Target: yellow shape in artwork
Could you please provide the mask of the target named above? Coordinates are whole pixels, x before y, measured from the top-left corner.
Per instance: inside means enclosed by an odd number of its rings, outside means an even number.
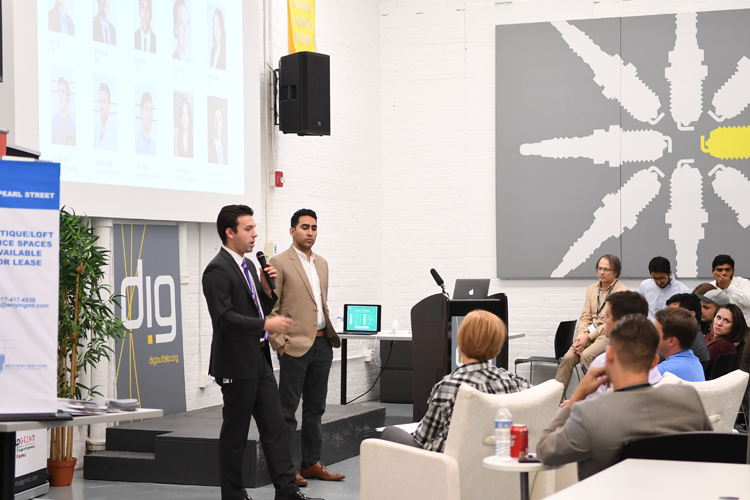
[[[750,158],[750,126],[739,126],[735,127],[720,127],[711,131],[708,139],[701,135],[701,148],[703,152],[707,153],[716,158],[723,159],[745,159]]]

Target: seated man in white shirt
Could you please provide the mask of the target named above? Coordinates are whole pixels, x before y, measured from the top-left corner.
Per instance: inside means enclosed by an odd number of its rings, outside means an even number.
[[[604,320],[605,334],[608,338],[612,330],[622,317],[633,314],[646,316],[648,312],[648,304],[645,298],[641,294],[632,291],[616,292],[611,295],[607,307],[604,312]],[[661,380],[662,375],[656,367],[650,369],[648,382],[653,385]],[[601,368],[605,366],[606,352],[597,357],[590,365],[590,368],[597,367]],[[586,397],[591,398],[597,395],[606,393],[610,384],[604,383]]]
[[[649,305],[648,318],[654,322],[655,312],[666,307],[666,302],[671,296],[681,293],[690,293],[690,290],[683,284],[675,279],[672,274],[670,261],[664,257],[658,256],[652,259],[649,263],[648,268],[651,278],[644,280],[639,287],[639,292],[645,297]]]

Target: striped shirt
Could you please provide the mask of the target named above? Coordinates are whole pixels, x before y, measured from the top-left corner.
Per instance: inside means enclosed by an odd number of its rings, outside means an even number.
[[[491,365],[490,361],[482,361],[461,366],[456,371],[445,377],[433,387],[428,403],[428,408],[414,435],[415,440],[422,448],[430,451],[443,452],[451,419],[453,409],[460,385],[467,384],[482,392],[490,394],[497,394],[518,392],[533,386],[524,379],[503,369]]]

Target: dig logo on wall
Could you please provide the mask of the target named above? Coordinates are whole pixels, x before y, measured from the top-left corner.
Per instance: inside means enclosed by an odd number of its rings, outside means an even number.
[[[496,139],[498,270],[499,277],[592,277],[594,264],[601,254],[614,253],[623,259],[623,276],[646,276],[648,260],[657,255],[668,257],[678,278],[710,277],[710,263],[716,254],[744,255],[750,239],[750,91],[750,10],[743,10],[497,26],[496,31]]]
[[[178,231],[176,226],[114,225],[114,257],[116,290],[120,295],[118,313],[126,328],[126,336],[116,344],[116,368],[117,394],[119,398],[137,398],[141,407],[162,408],[166,414],[182,412],[186,410],[185,393],[183,349],[180,296]]]

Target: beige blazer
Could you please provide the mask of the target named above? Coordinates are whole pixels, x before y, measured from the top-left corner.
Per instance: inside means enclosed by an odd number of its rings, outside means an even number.
[[[314,343],[317,330],[317,307],[311,286],[304,269],[294,248],[290,246],[288,250],[270,259],[270,263],[277,270],[276,287],[276,292],[278,299],[269,317],[291,313],[293,324],[287,334],[269,334],[270,344],[275,351],[284,345],[284,354],[299,357],[305,354]],[[340,347],[341,342],[331,323],[327,304],[328,282],[328,265],[326,260],[319,255],[315,253],[315,265],[320,281],[326,325],[326,336],[334,348]]]

